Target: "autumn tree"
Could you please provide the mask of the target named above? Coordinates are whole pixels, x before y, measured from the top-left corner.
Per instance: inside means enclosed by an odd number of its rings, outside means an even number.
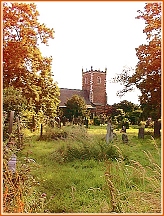
[[[138,62],[134,71],[132,68],[125,68],[122,73],[115,77],[114,81],[122,83],[124,85],[124,89],[117,93],[122,96],[125,92],[133,90],[134,86],[141,90],[141,96],[139,97],[141,106],[143,110],[146,117],[151,116],[155,121],[161,117],[161,2],[156,2],[154,3],[146,3],[143,12],[138,10],[139,15],[135,18],[139,19],[143,19],[145,22],[145,28],[142,32],[146,34],[147,44],[143,44],[136,48],[136,54],[138,58]]]
[[[77,95],[73,95],[70,99],[68,99],[65,105],[66,105],[66,109],[64,111],[64,115],[71,120],[72,120],[73,116],[77,118],[78,117],[82,117],[86,116],[87,109],[86,108],[86,104],[84,98],[81,97]]]
[[[144,111],[149,110],[149,115],[151,115],[154,120],[160,118],[161,114],[161,3],[147,3],[144,12],[138,11],[140,16],[137,16],[137,19],[145,19],[146,26],[143,32],[146,33],[147,37],[148,44],[139,46],[136,50],[136,54],[139,60],[139,61],[136,67],[136,72],[131,79],[132,79],[132,82],[135,82],[137,86],[141,91],[142,94],[140,98],[140,101]]]
[[[52,57],[43,57],[38,45],[42,43],[48,46],[48,40],[54,38],[54,30],[48,28],[43,24],[39,23],[38,19],[39,13],[36,8],[36,5],[32,3],[28,4],[24,3],[7,3],[9,2],[3,4],[3,84],[4,88],[8,88],[10,86],[19,89],[26,98],[28,102],[28,107],[32,106],[35,108],[36,112],[40,109],[44,107],[44,111],[48,114],[51,109],[51,114],[56,111],[57,106],[59,101],[57,99],[59,92],[57,85],[53,82],[51,68],[52,61]]]

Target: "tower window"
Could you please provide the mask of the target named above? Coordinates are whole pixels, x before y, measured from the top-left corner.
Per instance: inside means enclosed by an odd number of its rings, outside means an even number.
[[[97,79],[97,84],[100,84],[101,82],[101,77],[98,76]]]

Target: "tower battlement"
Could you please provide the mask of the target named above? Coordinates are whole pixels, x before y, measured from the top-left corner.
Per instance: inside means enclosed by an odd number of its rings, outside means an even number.
[[[87,67],[85,72],[83,68],[82,69],[82,73],[96,72],[101,73],[107,73],[107,68],[105,68],[105,71],[100,71],[100,69],[95,69],[94,71],[92,65],[90,70],[87,69]]]

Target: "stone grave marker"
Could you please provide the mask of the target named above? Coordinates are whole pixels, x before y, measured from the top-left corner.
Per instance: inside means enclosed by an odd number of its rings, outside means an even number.
[[[113,140],[113,129],[112,125],[110,121],[108,121],[107,128],[106,141],[108,143]]]
[[[123,133],[122,135],[122,139],[123,143],[128,143],[128,138],[127,134]]]
[[[15,173],[16,169],[16,156],[14,153],[9,160],[8,163],[8,169],[13,173]]]
[[[142,126],[140,129],[139,127],[138,136],[139,140],[140,138],[143,139],[144,139],[144,128]]]

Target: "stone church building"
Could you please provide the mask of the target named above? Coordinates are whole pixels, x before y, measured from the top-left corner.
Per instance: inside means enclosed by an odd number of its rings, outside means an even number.
[[[74,89],[60,88],[60,101],[59,108],[63,108],[66,107],[65,104],[69,98],[70,99],[73,95],[77,95],[84,98],[87,108],[88,110],[89,108],[90,112],[96,114],[94,115],[98,115],[104,113],[106,113],[105,112],[107,105],[106,83],[106,79],[107,69],[104,70],[106,71],[95,70],[94,71],[92,65],[90,70],[83,71],[83,68],[82,71],[82,90],[78,89]]]

